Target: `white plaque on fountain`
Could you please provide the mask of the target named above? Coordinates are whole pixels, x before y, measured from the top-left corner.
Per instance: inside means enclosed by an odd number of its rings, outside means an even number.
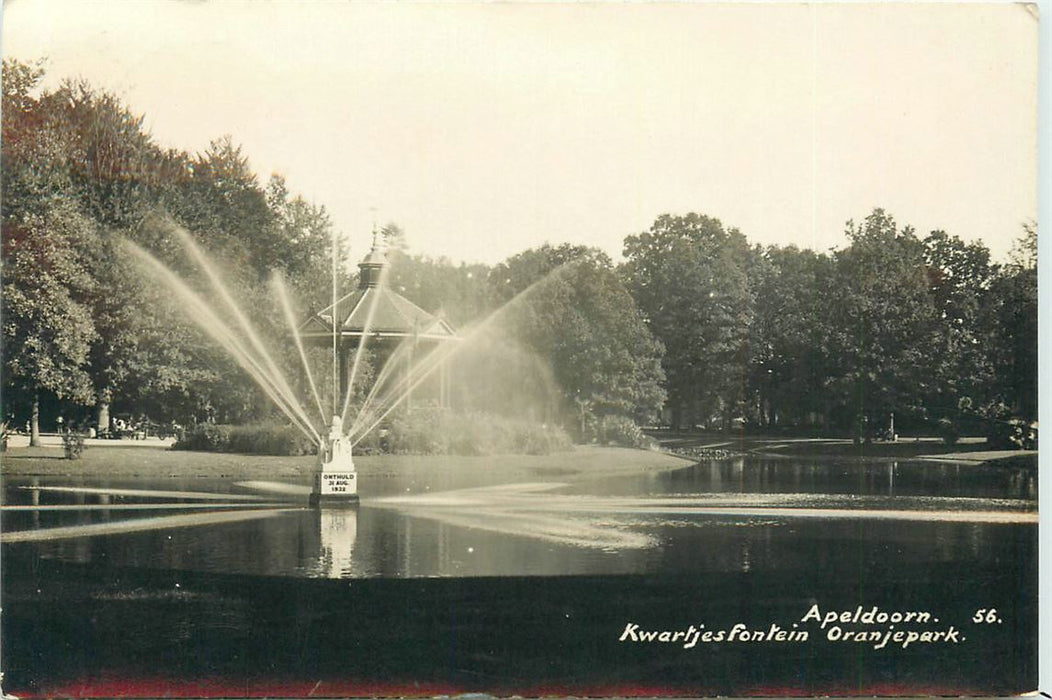
[[[321,496],[342,496],[353,495],[357,493],[357,481],[355,472],[339,471],[322,471],[320,475],[319,491]]]

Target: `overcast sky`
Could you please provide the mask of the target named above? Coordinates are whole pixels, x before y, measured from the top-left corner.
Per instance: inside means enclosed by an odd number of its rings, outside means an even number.
[[[844,245],[844,222],[880,206],[923,233],[939,227],[968,240],[981,239],[1001,258],[1026,221],[1037,218],[1037,20],[1024,6],[1007,4],[741,5],[674,4],[421,4],[9,0],[4,3],[3,56],[48,59],[49,84],[77,75],[116,93],[142,115],[158,144],[198,152],[223,133],[240,143],[263,182],[273,171],[286,176],[290,189],[324,206],[357,251],[367,246],[373,219],[400,223],[413,252],[490,263],[544,242],[597,245],[618,259],[624,236],[645,230],[662,213],[702,212],[740,229],[754,242],[826,249]]]

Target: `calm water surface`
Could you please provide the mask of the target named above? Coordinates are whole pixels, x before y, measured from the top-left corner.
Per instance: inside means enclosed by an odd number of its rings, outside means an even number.
[[[533,483],[448,489],[448,475],[408,479],[393,474],[363,479],[362,488],[368,495],[357,509],[306,509],[307,483],[191,479],[137,480],[5,479],[2,528],[7,552],[47,559],[161,569],[322,578],[509,576],[530,575],[824,571],[880,566],[1016,562],[1036,555],[1036,478],[1032,470],[919,462],[877,463],[740,458],[645,475],[565,483],[545,478]]]

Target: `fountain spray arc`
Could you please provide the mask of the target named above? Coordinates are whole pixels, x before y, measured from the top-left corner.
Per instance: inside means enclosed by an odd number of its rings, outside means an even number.
[[[396,373],[400,364],[405,381],[419,376],[418,365],[428,365],[428,375],[443,367],[430,362],[413,363],[413,349],[420,345],[433,347],[460,338],[445,321],[427,312],[387,287],[388,261],[374,229],[372,250],[361,263],[358,289],[337,299],[339,241],[333,233],[332,305],[298,325],[283,278],[276,271],[271,284],[294,340],[320,421],[312,420],[243,310],[235,302],[220,273],[188,231],[171,222],[167,232],[180,242],[210,284],[210,295],[194,289],[152,254],[126,238],[121,247],[135,260],[151,281],[160,281],[182,304],[189,317],[227,352],[296,428],[315,445],[318,451],[311,502],[315,504],[353,504],[357,502],[357,476],[351,450],[367,431],[344,429],[361,422],[361,415],[350,416],[355,380],[370,338],[384,345],[399,344],[379,372],[381,377]],[[304,341],[317,345],[331,345],[333,365],[332,413],[325,409],[304,348]],[[412,381],[395,403],[407,402],[418,381]],[[225,309],[232,320],[221,318],[220,309]],[[371,393],[357,413],[370,404]],[[350,349],[355,349],[353,364],[350,360]],[[433,349],[425,358],[437,354]]]
[[[202,296],[155,257],[129,240],[122,241],[125,249],[138,260],[151,280],[162,282],[183,304],[190,317],[229,354],[294,426],[317,446],[318,453],[311,498],[312,504],[352,505],[358,502],[358,478],[351,450],[400,406],[410,409],[414,393],[429,378],[439,374],[439,406],[448,407],[449,393],[446,368],[462,346],[486,334],[531,293],[575,267],[575,261],[564,263],[477,322],[466,334],[457,334],[449,324],[412,303],[385,285],[389,265],[374,229],[372,250],[361,263],[358,289],[337,300],[338,240],[333,239],[333,304],[297,326],[289,295],[280,274],[276,273],[272,283],[295,343],[321,422],[318,429],[266,348],[260,337],[223,283],[221,276],[187,231],[173,224],[172,231],[204,273],[221,304]],[[304,342],[331,346],[333,362],[332,414],[326,413],[303,346]],[[370,390],[350,417],[356,375],[370,338],[393,350],[382,364]],[[217,314],[217,307],[226,307],[236,323],[230,324]],[[355,349],[352,364],[349,351]]]
[[[337,291],[338,279],[338,240],[336,230],[332,229],[332,252],[331,284],[332,382],[333,413],[328,432],[319,446],[318,459],[310,500],[311,506],[332,505],[355,505],[359,502],[357,473],[354,465],[350,442],[346,439],[343,429],[343,414],[339,409],[339,355],[338,351],[339,323]],[[356,367],[368,334],[364,333],[356,353]],[[349,401],[353,388],[353,377],[348,383],[345,405]],[[371,316],[375,311],[375,298],[369,311]],[[374,248],[377,243],[374,229]]]
[[[368,343],[377,343],[382,355],[395,348],[381,368],[377,383],[390,374],[414,377],[426,359],[414,362],[415,353],[425,350],[424,359],[435,355],[439,347],[459,339],[452,327],[442,319],[422,309],[390,288],[386,282],[390,267],[379,233],[374,229],[371,250],[359,264],[358,288],[341,298],[336,298],[336,270],[334,265],[332,305],[307,320],[297,334],[309,343],[331,345],[333,361],[333,410],[328,433],[320,443],[318,467],[312,502],[338,504],[354,501],[357,491],[357,477],[351,452],[361,437],[354,432],[373,393],[353,412],[352,405],[358,375]],[[445,387],[444,363],[435,367],[439,374],[441,386]],[[405,402],[412,390],[407,389]],[[336,398],[343,398],[341,407]]]

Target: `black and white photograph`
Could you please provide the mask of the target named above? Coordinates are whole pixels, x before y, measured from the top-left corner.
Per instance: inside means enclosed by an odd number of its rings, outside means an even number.
[[[191,0],[6,0],[3,4],[0,310],[0,697],[7,698],[498,697],[1014,696],[1041,691],[1038,663],[1038,272],[1041,142],[1042,3],[370,2]]]

